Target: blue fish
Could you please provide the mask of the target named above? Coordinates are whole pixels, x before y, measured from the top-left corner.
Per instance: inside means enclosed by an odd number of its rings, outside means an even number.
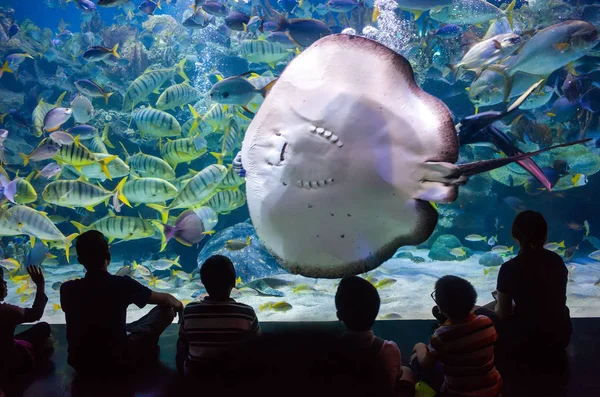
[[[148,15],[152,16],[158,6],[159,5],[151,0],[145,0],[139,5],[138,10]]]
[[[443,39],[450,39],[458,37],[462,33],[462,29],[459,25],[450,24],[442,27],[437,30],[434,34],[436,36]]]
[[[534,177],[530,176],[524,185],[525,190],[527,194],[532,195],[538,195],[548,190]],[[543,173],[550,182],[551,186],[554,187],[560,178],[560,174],[552,167],[543,167],[541,169]]]

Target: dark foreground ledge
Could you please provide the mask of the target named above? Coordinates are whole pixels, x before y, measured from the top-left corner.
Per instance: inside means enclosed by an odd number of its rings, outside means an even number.
[[[257,358],[249,376],[236,379],[227,379],[228,387],[217,392],[199,389],[195,394],[182,394],[175,364],[175,356],[178,328],[175,324],[170,326],[160,338],[160,362],[121,380],[104,380],[100,382],[82,381],[76,379],[74,371],[66,364],[66,346],[65,325],[51,325],[55,341],[55,351],[49,362],[41,368],[31,382],[20,385],[18,395],[29,397],[105,396],[112,397],[197,395],[206,397],[211,395],[245,397],[251,396],[280,397],[297,396],[300,389],[304,390],[301,395],[310,396],[322,395],[317,384],[310,394],[305,394],[305,390],[310,388],[311,380],[309,374],[314,365],[310,358],[318,356],[323,347],[344,331],[342,324],[334,322],[269,322],[260,324],[264,334],[259,346],[267,353]],[[573,319],[574,333],[568,351],[568,372],[544,376],[528,377],[525,382],[507,381],[505,396],[547,396],[548,384],[555,396],[591,397],[600,395],[600,318]],[[397,342],[405,361],[409,360],[412,348],[417,341],[427,342],[435,322],[427,320],[400,320],[396,321],[378,321],[373,328],[377,336]]]

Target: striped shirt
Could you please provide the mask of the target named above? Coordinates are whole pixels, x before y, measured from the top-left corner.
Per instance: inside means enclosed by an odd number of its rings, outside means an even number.
[[[240,346],[253,336],[260,334],[260,327],[254,310],[249,306],[230,299],[223,301],[212,300],[208,297],[199,302],[190,303],[186,306],[183,313],[183,322],[180,326],[179,336],[181,341],[188,346],[187,361],[202,363],[218,358],[221,354]]]
[[[442,364],[444,371],[444,384],[442,389],[451,395],[460,396],[480,396],[493,397],[501,395],[502,385],[502,379],[494,364],[494,345],[497,339],[497,334],[492,322],[488,317],[480,315],[476,316],[471,314],[466,323],[453,325],[448,322],[436,330],[430,341],[429,350]]]

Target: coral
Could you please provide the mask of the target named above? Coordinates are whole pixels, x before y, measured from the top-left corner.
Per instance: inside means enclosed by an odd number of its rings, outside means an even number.
[[[502,265],[504,263],[504,259],[498,254],[494,252],[486,252],[481,256],[479,260],[479,264],[483,266],[494,267]]]
[[[472,256],[472,252],[469,248],[463,247],[459,239],[453,235],[442,235],[437,238],[430,251],[428,255],[430,259],[443,261],[464,260]],[[465,251],[465,255],[461,257],[453,255],[450,251],[455,248],[461,248]]]

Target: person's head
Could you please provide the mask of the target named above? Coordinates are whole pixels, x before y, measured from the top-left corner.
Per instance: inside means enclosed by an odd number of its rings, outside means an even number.
[[[224,300],[229,298],[231,291],[235,286],[236,278],[236,274],[234,266],[232,262],[228,257],[220,255],[213,255],[204,262],[200,270],[200,274],[201,280],[211,298],[220,300]]]
[[[338,319],[344,322],[348,329],[360,331],[370,330],[374,323],[380,308],[380,297],[375,287],[370,282],[360,277],[352,276],[343,278],[339,284],[335,298],[335,302]]]
[[[548,234],[548,226],[542,214],[538,212],[527,210],[518,214],[515,219],[512,226],[512,237],[519,242],[521,249],[541,249],[546,242]]]
[[[76,244],[76,249],[78,257],[78,261],[85,267],[87,271],[100,270],[106,270],[111,260],[111,256],[109,246],[103,234],[95,230],[91,230],[83,233],[77,237]]]
[[[0,301],[3,301],[6,297],[8,292],[6,280],[5,282],[4,278],[4,272],[2,267],[0,267]]]
[[[435,297],[435,301],[441,312],[447,316],[451,320],[465,320],[471,312],[475,304],[477,298],[477,294],[472,284],[466,280],[456,276],[446,275],[437,280],[434,293]]]

